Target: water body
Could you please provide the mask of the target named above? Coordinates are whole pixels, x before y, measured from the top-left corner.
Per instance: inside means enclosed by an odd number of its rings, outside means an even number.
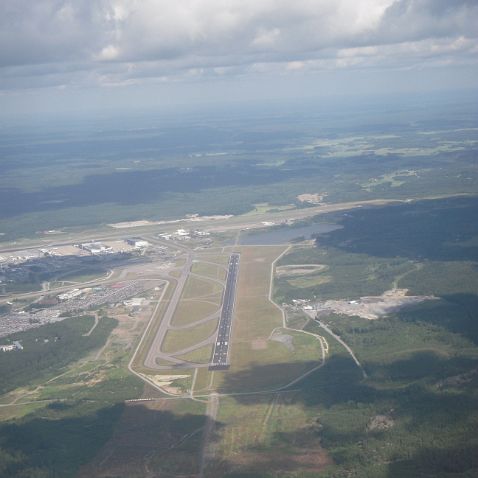
[[[296,227],[292,226],[275,227],[271,229],[265,230],[258,232],[251,232],[242,234],[239,241],[241,245],[272,245],[288,243],[298,238],[311,239],[314,234],[324,234],[343,228],[339,225],[330,223],[315,223],[309,225]]]

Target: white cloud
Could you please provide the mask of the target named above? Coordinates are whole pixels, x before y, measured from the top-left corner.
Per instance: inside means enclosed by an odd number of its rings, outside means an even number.
[[[30,75],[30,85],[90,83],[94,77],[102,84],[129,82],[134,79],[175,77],[196,78],[211,75],[234,75],[245,71],[258,73],[274,69],[281,64],[284,71],[307,71],[317,69],[370,67],[389,68],[422,66],[424,62],[452,65],[477,61],[478,2],[471,0],[167,0],[43,0],[34,3],[29,0],[5,0],[0,6],[0,87],[9,88],[15,75],[23,78],[17,85],[25,85],[33,65],[45,65],[41,73]]]
[[[286,69],[290,71],[296,71],[305,69],[306,63],[302,61],[291,61],[286,64]]]
[[[100,61],[110,61],[116,59],[120,56],[120,52],[119,48],[113,45],[109,45],[105,47],[104,47],[99,54],[95,56],[95,59],[97,59]]]
[[[252,41],[252,46],[264,47],[268,47],[272,46],[277,43],[277,41],[280,35],[280,28],[274,28],[270,30],[265,30],[261,29],[256,35]]]

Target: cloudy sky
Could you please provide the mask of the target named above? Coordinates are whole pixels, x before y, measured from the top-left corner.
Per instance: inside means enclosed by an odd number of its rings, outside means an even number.
[[[5,110],[32,108],[66,108],[81,105],[175,103],[225,98],[288,97],[355,93],[359,94],[467,88],[478,86],[478,0],[35,0],[3,0],[0,4],[0,98]]]

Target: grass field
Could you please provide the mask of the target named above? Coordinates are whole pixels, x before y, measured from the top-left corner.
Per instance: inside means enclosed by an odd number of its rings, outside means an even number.
[[[321,449],[317,433],[319,424],[311,412],[295,399],[294,393],[275,393],[253,398],[245,399],[239,403],[233,398],[222,398],[218,417],[217,440],[211,445],[216,454],[217,460],[212,462],[206,470],[207,476],[215,477],[226,476],[252,476],[256,477],[291,476],[298,471],[316,476],[330,461],[325,451]]]
[[[258,203],[253,205],[253,209],[242,215],[247,217],[250,216],[254,216],[261,215],[268,212],[284,211],[296,208],[294,205],[281,205],[283,206],[272,205],[268,203]],[[276,164],[281,164],[279,163],[273,163]]]
[[[172,320],[172,325],[177,326],[186,325],[207,317],[219,310],[219,304],[208,300],[194,300],[191,299],[187,300],[181,300],[177,307]],[[183,332],[187,334],[187,331]]]
[[[331,277],[326,275],[309,275],[305,277],[296,277],[291,279],[287,279],[288,284],[296,288],[308,288],[318,286],[327,283],[331,281]]]
[[[192,268],[192,272],[196,274],[214,279],[217,279],[222,281],[225,280],[226,274],[225,266],[220,264],[216,265],[208,262],[198,261],[193,264]]]
[[[193,263],[192,270],[193,275],[188,278],[184,290],[173,317],[172,322],[172,326],[180,326],[190,324],[205,318],[218,311],[221,304],[223,287],[217,281],[223,281],[225,278],[225,269],[221,265],[217,265],[213,262],[223,261],[225,256],[208,256],[205,262],[198,260]],[[184,334],[188,333],[185,329]]]
[[[210,372],[205,368],[198,368],[196,378],[194,389],[194,393],[204,393],[209,391],[209,386],[211,382],[214,378],[214,374]]]
[[[184,299],[205,298],[220,293],[222,290],[222,286],[218,282],[208,279],[204,278],[200,278],[196,276],[190,276],[187,281],[183,293],[182,298]]]
[[[168,330],[162,345],[162,351],[168,353],[176,352],[178,351],[194,345],[206,339],[213,334],[217,327],[218,321],[219,320],[215,319],[199,325],[189,328],[186,330]]]
[[[212,356],[213,345],[207,345],[202,347],[188,353],[181,355],[177,356],[177,358],[191,362],[196,363],[209,363]]]

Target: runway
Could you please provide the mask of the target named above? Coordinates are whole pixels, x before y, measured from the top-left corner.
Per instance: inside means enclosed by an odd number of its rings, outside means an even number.
[[[223,304],[220,317],[217,335],[212,358],[209,368],[211,370],[221,370],[229,368],[229,352],[232,323],[236,289],[239,267],[240,253],[234,253],[230,256],[228,268],[225,291],[224,292]]]

